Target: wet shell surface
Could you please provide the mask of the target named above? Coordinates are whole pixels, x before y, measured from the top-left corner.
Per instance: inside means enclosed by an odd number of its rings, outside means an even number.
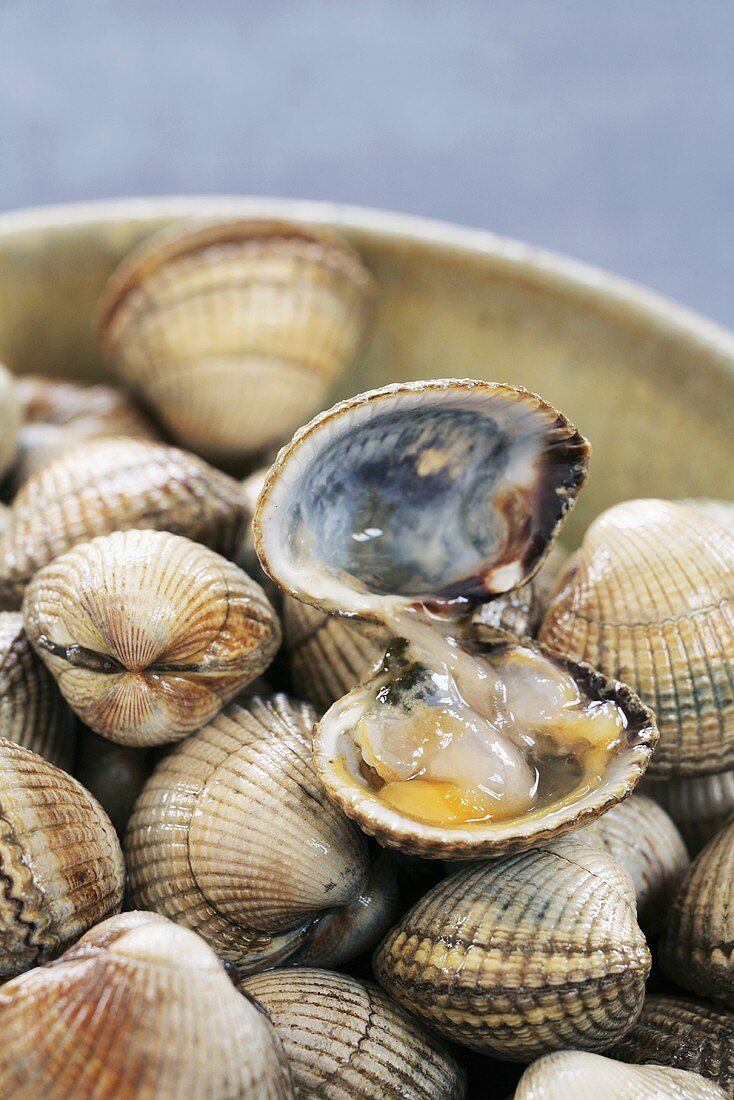
[[[151,913],[129,912],[100,923],[54,963],[17,978],[0,989],[0,1026],[3,1036],[3,1057],[0,1072],[0,1100],[82,1100],[268,1100],[290,1100],[293,1096],[290,1075],[282,1046],[267,1018],[235,990],[212,950],[195,934]]]
[[[604,1050],[631,1028],[641,1009],[651,958],[636,919],[634,888],[628,874],[606,853],[570,836],[504,861],[479,864],[446,878],[426,894],[398,923],[375,954],[375,972],[379,982],[401,1005],[439,1033],[480,1052],[513,1061],[527,1061],[556,1049]]]
[[[256,550],[267,573],[289,593],[326,611],[349,612],[379,619],[384,608],[405,608],[417,601],[485,600],[516,588],[538,571],[556,532],[587,476],[588,443],[559,412],[529,392],[507,385],[470,380],[448,379],[394,385],[365,393],[332,407],[298,431],[270,469],[253,522]]]
[[[18,451],[13,469],[13,479],[16,486],[21,484],[50,460],[86,440],[104,437],[130,437],[156,439],[157,434],[153,426],[122,391],[103,384],[85,385],[67,380],[29,374],[16,380],[16,389],[21,405],[23,423],[18,436]]]
[[[78,742],[74,770],[74,775],[98,800],[109,816],[119,836],[123,836],[134,804],[152,770],[150,754],[143,749],[117,744],[83,727],[78,731]]]
[[[723,1100],[726,1094],[716,1085],[697,1074],[658,1065],[630,1066],[607,1057],[583,1052],[572,1051],[550,1054],[538,1060],[525,1071],[514,1094],[514,1100],[588,1100],[591,1096],[597,1100]]]
[[[36,754],[8,740],[0,739],[0,942],[0,980],[50,960],[95,923],[118,911],[122,902],[124,871],[121,849],[110,820],[96,801],[77,781]],[[9,1034],[3,1029],[4,1051]]]
[[[728,1097],[734,1097],[734,1014],[680,997],[647,996],[641,1015],[634,1026],[613,1050],[613,1056],[623,1061],[640,1064],[653,1062],[697,1073],[716,1082]]]
[[[327,798],[314,772],[311,754],[311,731],[315,715],[308,706],[279,695],[232,704],[212,722],[179,745],[156,768],[135,805],[125,843],[131,899],[137,906],[155,910],[197,931],[223,957],[244,974],[291,956],[308,936],[313,920],[334,908],[351,905],[365,891],[369,869],[366,847],[358,831]]]
[[[0,612],[0,735],[34,751],[52,763],[67,770],[71,769],[75,747],[75,719],[51,675],[33,649],[24,628],[22,614],[15,612]]]
[[[667,910],[690,863],[685,844],[674,823],[661,807],[644,795],[634,794],[631,798],[615,806],[582,831],[585,840],[596,839],[627,870],[635,886],[639,923],[647,933],[656,934],[661,930]]]
[[[653,779],[647,776],[643,779],[643,790],[663,807],[676,824],[685,841],[691,856],[695,856],[721,829],[734,815],[734,770],[705,776],[690,778]]]
[[[281,641],[278,621],[261,588],[234,564],[203,546],[164,531],[120,531],[82,543],[38,571],[27,588],[24,604],[24,621],[30,640],[58,683],[69,704],[91,729],[119,743],[142,747],[178,740],[211,719],[229,699],[266,669]]]
[[[678,892],[669,913],[664,936],[660,943],[659,958],[661,968],[680,986],[708,1000],[719,1001],[734,1009],[734,822],[722,830],[703,850],[694,861]]]
[[[21,422],[21,416],[20,403],[17,395],[15,379],[4,365],[0,362],[0,478],[5,474],[15,458],[18,433]]]
[[[651,765],[651,774],[691,776],[727,770],[734,766],[734,532],[681,505],[657,500],[636,500],[620,504],[604,512],[589,528],[580,549],[572,558],[547,611],[539,635],[541,642],[573,659],[587,661],[602,672],[628,684],[655,712],[661,740]]]
[[[239,987],[265,1009],[281,1039],[291,1066],[296,1097],[345,1100],[461,1100],[466,1094],[465,1075],[447,1049],[385,996],[377,986],[326,970],[310,969],[272,971],[246,978]]]
[[[475,623],[519,636],[534,636],[540,624],[556,580],[568,560],[569,552],[556,542],[551,545],[546,558],[537,573],[528,583],[517,589],[480,606],[472,618]]]
[[[102,341],[121,378],[143,395],[175,437],[198,452],[226,460],[238,460],[286,438],[322,405],[331,387],[350,365],[364,334],[372,281],[353,250],[335,235],[282,222],[235,221],[178,226],[156,235],[125,260],[111,280],[101,306],[100,325]]]

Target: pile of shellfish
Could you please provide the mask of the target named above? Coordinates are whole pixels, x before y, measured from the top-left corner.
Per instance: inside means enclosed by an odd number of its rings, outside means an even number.
[[[563,542],[565,521],[588,477],[591,445],[563,413],[536,395],[507,383],[451,378],[398,383],[330,404],[368,340],[381,289],[352,245],[326,229],[260,220],[174,225],[145,242],[112,273],[99,305],[99,342],[116,384],[0,375],[0,1100],[309,1100],[462,1100],[470,1096],[520,1100],[734,1098],[734,502],[625,500],[596,517],[576,549]]]

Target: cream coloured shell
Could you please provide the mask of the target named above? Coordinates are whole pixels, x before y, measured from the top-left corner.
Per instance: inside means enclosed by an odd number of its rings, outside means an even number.
[[[466,1095],[466,1076],[449,1051],[372,984],[326,970],[304,968],[268,971],[245,979],[239,987],[263,1007],[281,1038],[290,1063],[297,1097],[327,1097],[331,1100],[459,1100]]]
[[[369,868],[366,846],[357,829],[329,802],[314,773],[310,740],[314,716],[309,707],[279,695],[233,703],[213,721],[183,742],[157,766],[136,803],[125,841],[131,899],[137,906],[153,909],[193,929],[243,974],[291,956],[307,937],[313,920],[334,908],[355,902],[365,888]]]
[[[651,774],[693,776],[734,768],[734,683],[730,672],[734,654],[734,532],[680,505],[664,501],[635,500],[612,507],[594,521],[560,582],[538,634],[542,643],[574,659],[587,661],[606,675],[625,681],[654,710],[661,736],[650,770]]]
[[[267,668],[281,640],[278,619],[259,586],[234,564],[205,547],[169,532],[134,530],[114,533],[77,546],[38,571],[29,585],[24,600],[24,622],[32,644],[55,677],[64,696],[83,721],[95,731],[121,744],[149,746],[179,739],[210,720],[230,698]]]
[[[0,541],[0,597],[19,605],[25,585],[39,569],[80,542],[116,531],[132,529],[156,529],[184,535],[229,556],[235,553],[241,542],[245,516],[239,483],[194,456],[163,444],[139,439],[115,438],[90,440],[57,457],[28,480],[14,500],[10,525]]]
[[[669,913],[665,931],[659,947],[659,961],[663,971],[679,985],[709,1000],[719,1001],[734,1009],[734,821],[715,836],[696,858],[682,883]]]
[[[555,1049],[604,1050],[631,1027],[642,1007],[651,958],[636,920],[634,886],[624,869],[605,852],[571,836],[503,861],[479,864],[449,876],[428,892],[398,923],[375,954],[375,976],[393,998],[436,1031],[477,1051],[507,1060],[526,1061]]]
[[[685,841],[691,855],[695,856],[720,830],[734,815],[734,770],[705,776],[686,778],[652,779],[647,776],[643,778],[641,789],[661,805],[676,824]]]
[[[78,744],[74,770],[74,775],[96,798],[108,814],[119,836],[123,836],[134,804],[152,770],[151,754],[143,749],[117,744],[83,727],[78,730]]]
[[[734,502],[725,500],[710,498],[688,498],[677,502],[714,520],[727,527],[734,528]]]
[[[120,909],[123,894],[124,868],[121,849],[110,820],[96,801],[77,781],[36,754],[8,740],[0,739],[0,865],[4,887],[0,893],[0,980],[12,976],[52,958],[94,924]],[[9,1038],[3,1030],[4,1050]]]
[[[11,465],[16,455],[17,437],[21,422],[20,404],[15,386],[15,380],[12,375],[2,363],[0,363],[0,478],[4,475]]]
[[[0,1100],[82,1100],[274,1100],[293,1100],[290,1074],[281,1044],[266,1017],[235,990],[213,952],[198,936],[152,913],[128,912],[100,923],[52,965],[33,970],[0,988],[0,1026],[3,1036],[3,1059],[0,1074]]]
[[[321,407],[332,385],[348,367],[363,337],[372,280],[351,248],[333,234],[285,223],[253,220],[177,226],[151,238],[126,259],[110,281],[101,306],[100,328],[103,344],[119,375],[145,397],[174,436],[196,451],[222,459],[237,460],[284,439]]]
[[[33,649],[24,629],[22,615],[16,612],[0,612],[0,732],[2,736],[32,750],[59,767],[71,770],[75,747],[75,719],[68,705],[61,695],[55,681]]]
[[[657,1065],[631,1066],[607,1057],[578,1051],[549,1054],[537,1061],[525,1071],[514,1094],[514,1100],[587,1100],[592,1096],[597,1100],[723,1100],[726,1094],[715,1084],[694,1073]]]

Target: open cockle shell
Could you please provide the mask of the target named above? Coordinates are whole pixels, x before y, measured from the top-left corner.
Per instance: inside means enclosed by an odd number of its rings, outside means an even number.
[[[52,965],[38,968],[0,988],[0,1027],[4,1039],[0,1073],[0,1100],[158,1100],[293,1100],[290,1072],[281,1042],[264,1014],[236,991],[212,950],[197,935],[152,913],[128,912],[100,923]]]
[[[98,803],[77,781],[36,754],[8,740],[0,739],[0,869],[3,888],[0,892],[0,981],[44,962],[63,950],[94,924],[119,910],[123,895],[124,867],[120,846],[112,824]],[[3,1064],[8,1041],[7,1033],[3,1027]]]
[[[311,730],[315,716],[308,706],[279,695],[233,703],[213,721],[180,744],[156,768],[137,801],[125,841],[131,899],[138,906],[153,909],[195,930],[242,974],[273,965],[293,954],[306,939],[314,919],[357,900],[365,889],[369,868],[366,846],[359,832],[328,799],[315,774],[311,754]]]
[[[565,797],[508,818],[468,824],[429,824],[401,812],[384,802],[364,771],[364,757],[356,739],[357,723],[391,676],[405,677],[405,668],[397,661],[394,673],[390,671],[390,653],[380,671],[333,705],[316,726],[314,748],[316,765],[326,790],[343,810],[381,843],[422,857],[452,859],[475,859],[502,856],[527,849],[595,819],[632,792],[647,766],[658,736],[651,712],[624,685],[606,679],[586,665],[576,665],[547,652],[526,638],[521,645],[513,640],[484,645],[480,657],[489,661],[518,652],[531,652],[571,676],[586,698],[601,703],[608,700],[620,710],[624,720],[619,741],[609,758],[599,784],[580,790],[576,797]],[[409,652],[407,668],[420,668],[418,661],[412,666]]]
[[[373,283],[356,254],[343,240],[328,231],[272,221],[242,220],[219,223],[194,223],[175,226],[152,237],[126,259],[109,282],[100,310],[101,341],[121,377],[143,395],[175,437],[199,452],[225,460],[238,460],[284,439],[322,405],[332,385],[353,359],[364,333]]]
[[[446,379],[393,385],[359,395],[323,413],[297,432],[270,470],[254,518],[255,547],[266,572],[292,596],[327,610],[379,618],[382,607],[397,610],[419,602],[482,601],[520,586],[538,570],[555,533],[586,478],[589,444],[565,418],[535,395],[508,385],[470,380]]]
[[[597,1100],[724,1100],[726,1095],[716,1084],[694,1073],[659,1065],[631,1066],[604,1056],[578,1051],[570,1051],[550,1054],[538,1060],[525,1071],[514,1094],[513,1100],[589,1100],[590,1096]]]
[[[40,569],[28,586],[24,601],[24,622],[32,644],[58,682],[62,693],[82,720],[96,732],[122,744],[144,747],[177,740],[208,721],[239,691],[266,669],[280,644],[280,623],[260,587],[233,563],[200,544],[164,531],[133,530],[110,534],[80,544]]]

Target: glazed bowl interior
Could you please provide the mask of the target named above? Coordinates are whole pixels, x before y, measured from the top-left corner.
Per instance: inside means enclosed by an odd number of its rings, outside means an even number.
[[[27,211],[0,216],[0,359],[18,373],[36,372],[90,379],[109,377],[94,333],[97,303],[107,277],[131,248],[157,229],[186,216],[286,218],[336,228],[356,246],[377,281],[378,295],[371,338],[358,362],[333,395],[335,399],[398,380],[457,377],[505,381],[527,387],[564,412],[593,444],[592,473],[564,536],[574,543],[594,515],[614,502],[631,497],[734,496],[734,337],[714,324],[643,289],[589,267],[491,234],[408,217],[324,204],[281,200],[202,197],[119,201]]]

